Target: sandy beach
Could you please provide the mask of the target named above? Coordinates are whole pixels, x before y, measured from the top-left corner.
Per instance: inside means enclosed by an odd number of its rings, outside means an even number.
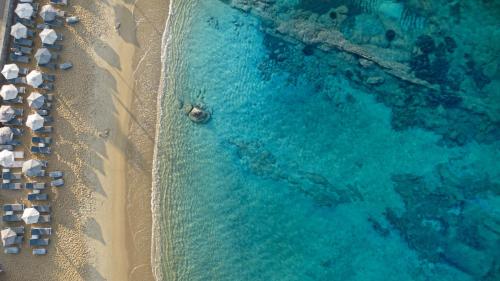
[[[43,257],[33,257],[27,244],[23,246],[19,255],[0,254],[0,260],[6,271],[0,280],[109,280],[153,280],[150,261],[151,245],[151,172],[155,133],[156,104],[161,67],[160,56],[161,39],[168,8],[168,0],[105,0],[101,1],[71,0],[70,6],[62,9],[81,18],[79,25],[57,29],[64,35],[62,61],[72,61],[74,69],[65,72],[55,71],[57,77],[55,94],[56,100],[54,113],[55,126],[53,153],[48,159],[52,170],[60,169],[65,172],[66,187],[49,192],[53,221],[51,225],[55,234],[51,238],[48,255]],[[7,203],[9,197],[2,194],[0,203]]]

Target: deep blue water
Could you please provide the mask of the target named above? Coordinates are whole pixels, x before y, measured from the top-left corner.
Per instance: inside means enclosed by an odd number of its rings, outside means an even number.
[[[500,200],[499,91],[499,58],[494,55],[500,35],[494,26],[500,22],[498,3],[462,4],[460,17],[448,17],[449,22],[432,23],[447,17],[436,15],[438,7],[451,14],[458,9],[447,1],[248,1],[250,13],[236,1],[199,0],[174,1],[165,52],[165,83],[157,151],[157,247],[161,258],[158,265],[163,280],[312,280],[351,281],[399,280],[499,280],[500,272]],[[408,74],[436,86],[435,90],[405,82],[356,56],[327,48],[319,41],[312,45],[278,28],[288,20],[298,20],[312,26],[339,30],[350,41],[385,58],[411,67]],[[195,124],[189,120],[185,110],[191,105],[203,106],[213,114],[208,124]],[[472,33],[469,21],[483,26],[484,31]],[[396,39],[390,42],[385,34],[388,29],[396,30]],[[368,78],[382,78],[383,82],[371,84]],[[347,6],[335,10],[344,2]]]

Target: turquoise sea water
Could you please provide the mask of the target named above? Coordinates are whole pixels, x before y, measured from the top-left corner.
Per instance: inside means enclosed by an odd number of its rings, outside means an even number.
[[[161,96],[153,206],[155,217],[155,271],[158,280],[329,280],[333,281],[420,280],[500,280],[500,95],[499,91],[500,5],[497,1],[403,1],[256,0],[252,1],[174,0],[164,40],[165,78]],[[192,123],[185,112],[192,105],[202,106],[213,114],[207,124]],[[354,48],[339,49],[326,35],[335,32],[363,51],[353,55]],[[390,71],[392,66],[403,68],[416,82]],[[380,61],[391,62],[389,67],[379,67]],[[394,40],[387,30],[394,30]]]

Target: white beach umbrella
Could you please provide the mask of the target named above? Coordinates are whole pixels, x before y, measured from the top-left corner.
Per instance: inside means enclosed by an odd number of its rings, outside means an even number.
[[[21,18],[26,19],[30,19],[33,14],[34,10],[31,4],[23,3],[22,4],[18,4],[15,10],[15,13]]]
[[[4,167],[12,167],[14,164],[15,160],[14,153],[11,151],[7,150],[4,150],[0,151],[0,165]]]
[[[27,84],[35,88],[37,88],[43,83],[43,79],[42,74],[40,71],[36,70],[33,70],[26,76]]]
[[[30,115],[29,115],[26,122],[26,126],[30,128],[34,131],[39,129],[43,127],[44,123],[44,118],[37,113],[35,113]]]
[[[0,232],[1,237],[3,246],[5,247],[6,246],[14,244],[17,236],[17,233],[13,230],[10,228],[6,228]]]
[[[56,19],[57,11],[52,5],[48,4],[41,7],[40,13],[39,13],[43,20],[47,22],[53,21]]]
[[[14,79],[18,77],[19,73],[19,67],[15,64],[5,64],[1,72],[4,77],[9,80],[10,79]]]
[[[31,107],[35,109],[38,109],[42,107],[45,101],[45,97],[39,93],[37,92],[32,92],[28,98],[27,97],[28,105]]]
[[[43,166],[42,162],[38,160],[32,159],[29,160],[24,162],[22,166],[22,172],[23,172],[25,176],[30,177],[37,175],[42,170]]]
[[[28,31],[27,27],[20,23],[17,23],[11,27],[11,31],[10,33],[14,38],[19,39],[23,38],[27,38]]]
[[[43,44],[47,44],[51,45],[54,44],[57,39],[57,34],[55,30],[47,28],[46,28],[42,30],[39,35]]]
[[[10,100],[16,98],[18,94],[18,90],[14,85],[10,84],[6,85],[3,85],[0,90],[0,96],[5,100]]]
[[[37,223],[39,218],[40,214],[35,208],[26,208],[23,213],[22,218],[25,222],[27,224],[32,224]]]
[[[52,56],[51,52],[46,48],[42,48],[38,49],[34,56],[37,61],[38,64],[41,65],[49,63]]]
[[[0,130],[0,144],[5,144],[11,141],[12,141],[13,137],[13,132],[11,128],[9,127],[1,127]]]
[[[1,106],[0,107],[0,122],[7,122],[13,119],[15,115],[15,111],[14,110],[11,106],[3,105]]]

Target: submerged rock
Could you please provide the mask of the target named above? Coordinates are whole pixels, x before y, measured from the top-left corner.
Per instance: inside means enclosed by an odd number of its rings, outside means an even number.
[[[196,123],[204,123],[208,122],[211,116],[210,112],[206,110],[201,107],[197,106],[193,106],[189,111],[188,115],[190,120]]]
[[[379,85],[384,83],[385,81],[386,80],[382,77],[378,76],[373,76],[375,77],[368,77],[366,81],[367,84],[374,85]]]
[[[386,38],[389,42],[394,40],[396,36],[396,32],[394,30],[390,29],[386,31],[385,36]]]
[[[431,53],[435,50],[436,46],[434,41],[432,37],[428,35],[422,35],[417,38],[416,45],[423,53]]]

